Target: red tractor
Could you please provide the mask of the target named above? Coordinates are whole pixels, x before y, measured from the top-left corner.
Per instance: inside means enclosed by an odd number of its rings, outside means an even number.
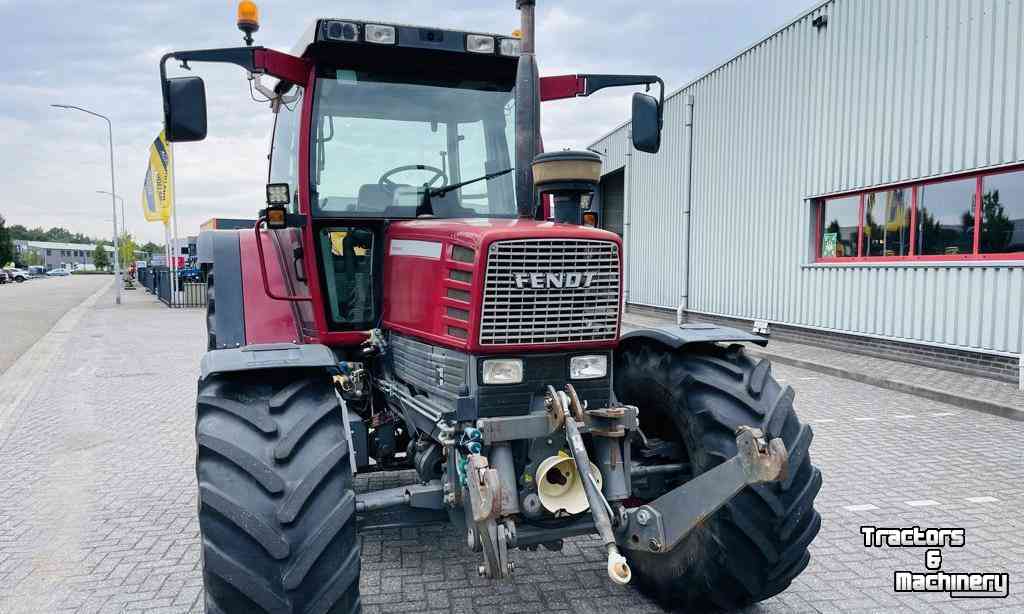
[[[622,244],[617,235],[592,227],[599,210],[600,159],[586,152],[540,153],[540,101],[586,95],[608,86],[658,85],[662,96],[633,95],[633,147],[651,154],[659,149],[665,86],[654,76],[584,75],[538,78],[533,50],[534,2],[519,0],[523,29],[519,37],[340,19],[317,19],[291,55],[251,45],[258,18],[252,2],[240,2],[239,22],[249,46],[169,53],[160,63],[167,139],[173,142],[202,140],[206,134],[205,90],[200,77],[167,78],[166,62],[228,62],[242,67],[275,116],[266,205],[254,229],[202,233],[199,259],[208,274],[208,344],[198,385],[196,437],[199,510],[206,605],[208,612],[358,612],[361,530],[445,521],[481,556],[480,575],[497,580],[514,573],[511,549],[560,548],[565,538],[596,533],[606,548],[609,581],[634,584],[669,607],[727,609],[762,600],[783,591],[809,562],[808,547],[821,526],[813,505],[822,477],[808,459],[812,433],[793,411],[793,391],[773,380],[768,362],[749,359],[740,343],[765,343],[762,337],[702,323],[620,333]],[[397,471],[402,487],[354,490],[356,474]]]

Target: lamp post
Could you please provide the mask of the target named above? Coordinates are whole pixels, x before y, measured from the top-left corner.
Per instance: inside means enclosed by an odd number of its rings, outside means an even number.
[[[103,115],[84,108],[73,105],[52,104],[51,107],[67,110],[76,110],[106,120],[108,128],[108,140],[110,156],[111,194],[113,218],[113,237],[115,280],[116,291],[115,304],[120,305],[122,301],[122,279],[119,258],[119,246],[116,217],[117,215],[116,196],[114,162],[112,132],[112,126],[109,118]]]
[[[121,203],[121,232],[123,236],[127,238],[128,234],[126,222],[125,209],[125,199],[119,195],[113,194]],[[96,190],[97,193],[102,194],[112,194],[111,192],[104,190]]]

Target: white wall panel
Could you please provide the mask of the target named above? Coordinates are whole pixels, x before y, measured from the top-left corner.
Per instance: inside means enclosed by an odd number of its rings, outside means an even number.
[[[627,124],[600,139],[594,146],[604,152],[604,173],[626,166],[629,243],[627,247],[629,302],[675,308],[683,293],[686,250],[683,222],[687,159],[686,94],[695,97],[690,308],[695,311],[969,348],[1020,353],[1024,324],[1024,267],[1000,263],[966,264],[902,263],[820,266],[810,264],[811,217],[808,197],[1024,161],[1024,3],[1016,0],[835,0],[824,3],[667,99],[662,150],[654,156],[630,150]],[[828,15],[828,27],[818,30],[810,24],[818,15]]]

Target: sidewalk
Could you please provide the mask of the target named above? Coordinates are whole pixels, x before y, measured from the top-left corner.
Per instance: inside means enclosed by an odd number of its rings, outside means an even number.
[[[762,356],[778,363],[787,364],[896,391],[903,392],[965,408],[1024,422],[1024,394],[1014,385],[986,378],[965,375],[955,372],[816,346],[772,339],[765,348],[749,344],[748,350],[751,354]],[[623,332],[640,327],[654,327],[675,323],[674,316],[659,317],[646,314],[626,313],[623,319]]]

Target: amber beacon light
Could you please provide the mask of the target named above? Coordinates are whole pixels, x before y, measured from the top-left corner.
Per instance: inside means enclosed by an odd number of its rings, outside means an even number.
[[[259,10],[256,4],[250,0],[243,0],[239,2],[237,10],[237,28],[245,34],[244,39],[247,45],[251,46],[253,42],[252,34],[259,30]]]

